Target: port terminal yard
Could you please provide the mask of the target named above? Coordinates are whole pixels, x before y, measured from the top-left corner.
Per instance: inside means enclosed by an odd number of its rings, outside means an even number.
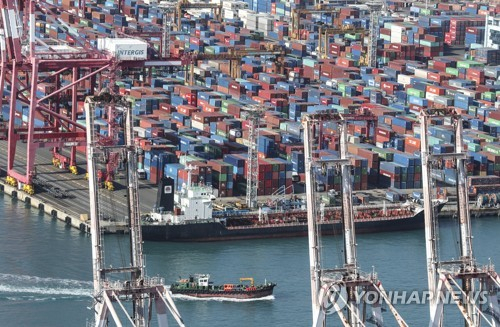
[[[56,193],[47,191],[47,188],[39,188],[34,195],[30,195],[18,188],[8,184],[5,180],[6,175],[5,171],[6,163],[7,143],[0,140],[0,191],[5,194],[24,202],[29,205],[64,223],[85,233],[90,233],[90,223],[88,219],[89,207],[88,182],[85,178],[85,159],[82,154],[78,156],[79,175],[75,175],[68,170],[62,170],[51,163],[51,152],[46,149],[40,149],[36,163],[38,179],[44,181],[44,183],[60,190],[60,196]],[[153,208],[156,197],[157,187],[147,181],[140,181],[140,204],[142,213],[149,213]],[[115,206],[116,212],[125,212],[126,208],[125,193],[125,180],[123,175],[118,174],[115,191],[109,191],[110,198]],[[117,217],[103,220],[102,225],[105,233],[124,233],[127,229],[125,221]],[[383,205],[387,189],[374,189],[355,192],[368,197],[368,205]],[[456,200],[454,187],[447,188],[449,203],[440,211],[440,217],[452,218],[456,216]],[[471,204],[471,217],[490,216],[500,216],[500,208],[493,207],[489,208],[477,208]],[[217,207],[234,206],[245,201],[244,197],[229,197],[227,198],[218,198],[214,201]],[[305,197],[303,190],[303,185],[300,181],[296,186],[297,197]],[[23,163],[23,151],[18,151],[19,160]],[[264,203],[269,197],[260,197],[259,202]]]

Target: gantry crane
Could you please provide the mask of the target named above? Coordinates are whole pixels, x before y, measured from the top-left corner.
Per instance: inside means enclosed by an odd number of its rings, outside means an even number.
[[[238,49],[240,50],[228,49],[228,53],[214,54],[192,52],[185,55],[185,60],[190,62],[189,77],[189,85],[194,85],[194,68],[198,60],[230,60],[230,76],[233,78],[240,78],[241,74],[241,58],[248,56],[276,56],[275,63],[278,69],[279,74],[284,74],[284,60],[285,52],[274,48],[274,45],[268,45],[266,49],[261,50],[255,49]]]
[[[36,150],[40,147],[54,147],[54,160],[64,161],[71,167],[76,167],[76,146],[85,146],[85,127],[76,122],[77,93],[79,83],[85,80],[95,78],[95,76],[112,67],[112,60],[89,47],[87,42],[76,34],[72,35],[76,44],[75,48],[65,47],[54,50],[55,46],[49,46],[42,41],[35,38],[35,10],[46,14],[47,22],[59,26],[63,25],[54,16],[49,4],[41,4],[36,1],[19,1],[1,0],[0,9],[2,13],[0,41],[1,61],[0,84],[0,98],[4,97],[6,84],[10,85],[10,89],[8,141],[7,182],[13,185],[21,184],[23,190],[31,194],[35,193],[31,182],[35,172],[34,167]],[[20,139],[27,144],[27,159],[24,173],[14,170],[14,161],[17,143]],[[37,86],[48,80],[55,80],[55,90],[44,96],[37,96]],[[63,94],[67,95],[73,109],[69,117],[61,113],[61,99]],[[28,117],[22,125],[16,123],[15,116],[20,114],[18,108],[23,105],[28,106]],[[67,146],[71,147],[69,157],[63,160],[57,149]],[[71,81],[68,85],[62,86],[61,81],[62,74],[71,74]],[[35,119],[43,120],[45,127],[35,127]],[[24,9],[23,22],[21,23],[20,9]],[[29,31],[22,27],[29,26]],[[28,44],[27,48],[21,45]]]
[[[392,305],[389,298],[375,272],[366,274],[361,272],[358,266],[356,238],[352,198],[351,175],[351,164],[347,148],[347,121],[361,119],[356,115],[341,115],[330,112],[319,112],[311,114],[304,115],[302,122],[304,129],[304,142],[306,186],[311,286],[311,296],[313,319],[312,327],[325,327],[327,313],[337,313],[343,325],[352,327],[365,326],[368,320],[365,313],[367,305],[371,305],[372,311],[371,321],[378,326],[384,326],[381,307],[382,302],[386,303],[394,317],[398,326],[408,326]],[[321,213],[317,208],[315,192],[315,177],[318,169],[325,171],[332,165],[342,177],[342,220],[344,243],[344,264],[342,268],[326,269],[322,267],[321,256],[321,246],[319,238],[321,231]],[[322,160],[318,158],[314,158],[312,154],[316,144],[315,139],[321,132],[322,123],[333,121],[338,124],[340,133],[340,159]],[[358,295],[363,291],[378,295],[376,301],[369,300],[365,297],[358,298]],[[344,306],[347,311],[347,317],[344,313]],[[338,299],[334,302],[330,299]]]
[[[188,9],[209,9],[213,10],[214,14],[214,18],[219,21],[220,21],[222,9],[222,4],[208,3],[199,2],[197,3],[192,3],[187,0],[180,0],[177,2],[176,19],[175,25],[178,31],[182,30],[181,29],[181,21],[184,11]]]
[[[367,66],[375,68],[377,67],[377,47],[379,32],[379,25],[378,21],[381,13],[381,10],[387,6],[380,2],[370,2],[366,4],[369,6],[370,16],[370,22],[369,31],[370,41],[368,45],[368,53],[366,62]]]
[[[161,53],[163,58],[166,58],[170,56],[170,34],[172,27],[173,22],[175,13],[175,3],[169,2],[159,2],[159,6],[163,11],[163,29],[162,34]]]
[[[428,285],[430,298],[430,327],[437,327],[446,325],[443,319],[444,301],[448,292],[464,318],[465,326],[476,327],[487,325],[497,327],[500,323],[500,309],[498,303],[498,290],[500,286],[500,279],[491,262],[483,267],[477,263],[473,253],[472,239],[473,240],[470,217],[468,193],[466,182],[467,177],[466,164],[466,153],[462,137],[463,132],[462,117],[452,109],[428,109],[421,112],[420,118],[421,128],[422,180],[424,199],[426,254],[427,258]],[[457,177],[457,206],[460,240],[460,251],[458,259],[454,260],[441,261],[438,255],[438,245],[439,235],[437,227],[437,213],[433,210],[434,206],[433,194],[435,189],[432,184],[430,170],[434,168],[442,167],[445,160],[451,161],[456,169]],[[433,154],[429,151],[428,134],[428,128],[432,119],[437,116],[442,117],[450,117],[455,134],[455,153]],[[479,303],[478,292],[483,292],[488,303]]]
[[[88,107],[86,111],[87,133],[87,157],[88,163],[92,250],[93,274],[93,295],[94,299],[93,308],[95,312],[95,326],[103,327],[108,325],[111,319],[116,326],[123,326],[121,318],[127,318],[126,323],[136,327],[151,326],[153,308],[156,308],[158,326],[168,326],[167,311],[171,313],[179,326],[183,327],[184,323],[164,283],[163,277],[148,278],[145,274],[145,261],[143,255],[143,243],[140,222],[138,187],[138,181],[136,171],[137,154],[134,144],[132,115],[131,110],[125,106],[125,134],[126,144],[122,146],[102,146],[94,131],[94,122],[93,111]],[[121,267],[112,267],[105,262],[104,247],[100,222],[102,215],[97,177],[96,168],[98,162],[107,158],[107,152],[112,148],[122,155],[126,163],[128,216],[130,251],[129,262]],[[123,305],[125,301],[132,302],[132,307]]]
[[[90,82],[91,86],[89,95],[95,95],[107,82],[112,89],[115,79],[115,72],[129,68],[136,68],[170,66],[182,66],[181,58],[163,58],[159,60],[122,61],[91,46],[88,40],[75,33],[59,16],[64,10],[47,2],[32,0],[0,0],[0,10],[1,14],[0,27],[0,98],[9,95],[9,105],[10,115],[7,134],[8,143],[7,180],[8,184],[17,185],[27,193],[34,194],[34,188],[32,183],[35,172],[34,168],[36,151],[39,147],[53,148],[53,163],[72,172],[77,174],[76,159],[76,147],[85,145],[85,126],[77,122],[77,106],[79,87],[85,82]],[[39,12],[44,14],[47,22],[68,34],[70,43],[56,44],[50,41],[37,38],[35,32],[36,16]],[[16,148],[20,140],[27,144],[26,163],[22,172],[15,169]],[[54,89],[47,89],[47,95],[37,95],[37,88],[44,83],[52,83]],[[35,120],[41,121],[43,126],[35,126]],[[79,9],[84,8],[84,1],[79,1]],[[15,117],[24,116],[23,121],[16,121]],[[67,154],[63,153],[64,148],[69,148]],[[63,86],[63,80],[70,82]],[[8,93],[6,86],[11,86]],[[64,114],[63,109],[69,112]]]
[[[361,33],[365,34],[366,29],[362,28],[357,28],[350,26],[344,26],[340,28],[334,28],[330,27],[320,26],[319,30],[318,53],[324,58],[328,58],[328,40],[330,35],[337,34]]]
[[[300,8],[296,9],[292,9],[291,16],[291,29],[290,33],[291,39],[297,40],[301,40],[299,29],[300,31],[301,14],[330,13],[338,13],[340,8],[327,4],[319,4],[315,8],[307,9],[302,9]]]

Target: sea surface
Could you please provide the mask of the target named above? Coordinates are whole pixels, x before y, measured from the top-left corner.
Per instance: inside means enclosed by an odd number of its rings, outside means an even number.
[[[278,284],[272,297],[261,300],[245,301],[195,300],[175,297],[176,304],[187,326],[311,326],[311,318],[308,243],[305,238],[294,238],[206,243],[144,243],[144,249],[148,276],[163,276],[168,284],[183,276],[195,273],[209,273],[216,283],[233,282],[242,277],[254,277],[257,282],[272,281]],[[28,207],[22,202],[0,194],[0,326],[35,326],[40,327],[83,326],[94,317],[90,309],[92,292],[91,238],[61,222]],[[404,232],[359,235],[357,239],[359,264],[363,271],[369,272],[375,269],[387,291],[424,291],[427,285],[424,230]],[[473,220],[475,254],[479,263],[500,262],[500,217],[483,217]],[[458,253],[456,221],[443,219],[440,223],[441,240],[440,253],[442,259],[456,258]],[[428,308],[424,304],[397,305],[398,310],[410,326],[427,326]],[[335,267],[342,259],[342,242],[340,237],[324,237],[322,253],[326,267]],[[106,236],[106,258],[127,258],[127,235]],[[463,325],[456,308],[450,305],[445,308],[447,313],[445,326]],[[335,316],[328,316],[327,325],[340,325]],[[384,315],[389,327],[395,325],[388,310]]]

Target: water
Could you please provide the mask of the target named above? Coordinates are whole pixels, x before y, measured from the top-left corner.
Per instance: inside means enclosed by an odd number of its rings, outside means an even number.
[[[176,297],[177,306],[188,326],[309,326],[311,321],[307,238],[291,238],[287,239],[257,240],[214,243],[144,243],[148,276],[163,276],[168,283],[192,273],[210,273],[215,282],[235,281],[242,277],[254,277],[258,284],[266,279],[277,283],[273,297],[261,300],[247,301],[194,300]],[[16,326],[84,326],[87,320],[92,320],[92,312],[86,308],[91,305],[92,274],[90,238],[56,220],[42,214],[9,197],[0,195],[0,263],[0,325],[5,327]],[[407,232],[358,235],[358,255],[362,270],[369,272],[374,266],[387,290],[424,290],[428,284],[426,280],[424,230]],[[497,217],[474,219],[473,224],[477,262],[486,263],[490,257],[496,263],[500,263],[498,231],[500,227],[500,221]],[[456,234],[453,228],[457,222],[447,220],[440,223],[442,242],[450,245],[439,248],[443,259],[457,258]],[[410,326],[425,326],[429,309],[423,305],[399,305],[398,309]],[[107,236],[106,259],[120,260],[126,257],[126,236]],[[333,237],[325,237],[323,255],[330,268],[341,262],[341,240]],[[447,306],[446,326],[463,325],[455,308]],[[391,315],[387,311],[384,316],[389,320]]]

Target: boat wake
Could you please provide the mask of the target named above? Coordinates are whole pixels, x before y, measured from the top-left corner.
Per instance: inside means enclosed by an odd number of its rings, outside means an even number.
[[[92,283],[88,281],[82,281],[66,279],[46,278],[24,275],[4,274],[0,274],[0,300],[23,301],[41,301],[67,299],[83,299],[87,300],[92,294]]]
[[[207,297],[201,298],[193,297],[181,294],[171,294],[172,298],[177,300],[194,301],[207,301],[228,302],[245,302],[264,301],[268,301],[273,300],[275,299],[274,295],[271,295],[259,298],[247,299],[237,299],[233,298],[217,297]]]

